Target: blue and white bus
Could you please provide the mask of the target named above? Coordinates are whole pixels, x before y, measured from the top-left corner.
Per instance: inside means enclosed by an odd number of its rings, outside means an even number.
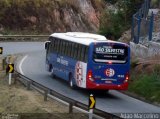
[[[110,89],[121,90],[126,90],[128,87],[129,74],[130,66],[130,49],[128,44],[108,40],[103,36],[89,33],[75,32],[68,32],[66,33],[54,33],[50,36],[48,42],[47,40],[45,44],[46,54],[46,62],[47,70],[52,73],[51,74],[56,76],[69,82],[70,87],[78,87],[87,89],[110,90]]]

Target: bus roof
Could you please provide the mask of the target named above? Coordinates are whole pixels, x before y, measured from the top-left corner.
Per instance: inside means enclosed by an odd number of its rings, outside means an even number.
[[[77,32],[68,32],[66,33],[54,33],[50,35],[50,36],[66,40],[82,44],[87,45],[91,44],[89,43],[100,42],[113,42],[117,43],[114,41],[112,41],[105,38],[104,36],[96,34],[89,33]]]

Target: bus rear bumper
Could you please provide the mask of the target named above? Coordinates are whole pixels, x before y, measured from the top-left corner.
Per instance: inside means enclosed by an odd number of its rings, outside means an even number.
[[[127,90],[128,88],[128,83],[124,83],[120,85],[110,84],[97,84],[91,81],[87,81],[87,87],[85,88],[89,89],[93,89],[104,90]]]

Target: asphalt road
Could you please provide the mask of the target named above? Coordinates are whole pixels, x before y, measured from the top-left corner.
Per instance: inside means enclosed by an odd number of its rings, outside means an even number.
[[[74,90],[70,89],[67,83],[61,80],[57,79],[53,79],[48,72],[45,71],[45,52],[44,48],[43,43],[28,43],[22,42],[24,43],[5,43],[1,44],[0,42],[0,47],[4,47],[5,48],[4,52],[5,54],[20,53],[25,53],[25,57],[19,62],[18,70],[20,71],[26,76],[50,88],[57,91],[62,94],[66,96],[87,104],[88,104],[88,101],[89,93],[87,90],[83,90],[77,89],[79,90]],[[96,96],[96,107],[102,110],[113,113],[160,113],[160,107],[155,106],[141,101],[128,96],[121,93],[117,91],[110,91],[108,94],[104,95],[100,95]]]
[[[39,51],[42,50],[43,46],[44,48],[44,43],[40,42],[7,42],[3,43],[5,42],[0,42],[0,47],[3,47],[3,55],[15,54],[16,52],[16,54],[19,53],[26,53],[35,51]]]

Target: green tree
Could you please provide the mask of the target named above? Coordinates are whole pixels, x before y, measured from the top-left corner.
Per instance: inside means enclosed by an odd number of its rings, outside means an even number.
[[[114,12],[108,11],[105,10],[101,17],[100,24],[99,33],[106,36],[106,37],[111,39],[113,40],[117,40],[125,30],[127,30],[131,25],[132,15],[140,8],[142,3],[143,3],[143,0],[118,0],[115,4],[116,7],[117,5],[117,9],[116,13],[114,10]],[[109,0],[104,0],[107,1],[111,1]]]
[[[106,0],[104,1],[112,4],[114,4],[118,1],[116,0]]]
[[[100,25],[99,33],[105,36],[110,39],[115,40],[116,40],[121,36],[123,29],[124,24],[123,20],[123,16],[121,11],[119,11],[116,13],[110,11],[110,12],[104,14],[106,15],[102,16]]]
[[[132,16],[141,6],[144,0],[121,0],[119,1],[118,2],[118,6],[119,10],[121,10],[124,16],[124,19],[127,24],[127,21],[131,21]]]

